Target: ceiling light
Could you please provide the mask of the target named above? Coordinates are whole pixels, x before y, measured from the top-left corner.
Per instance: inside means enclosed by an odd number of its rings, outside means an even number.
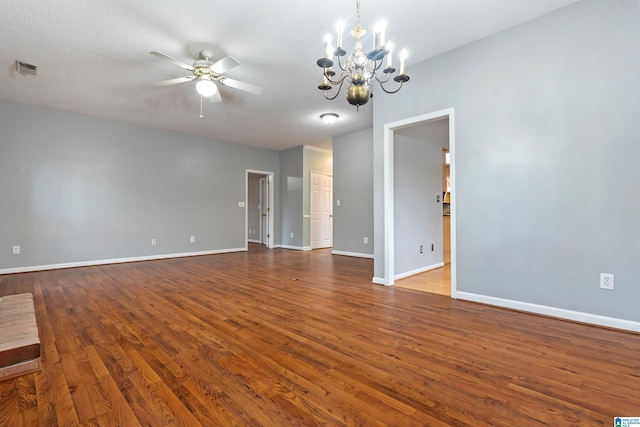
[[[403,84],[411,79],[405,73],[406,49],[400,53],[400,72],[392,79],[400,85],[390,91],[384,86],[396,71],[392,63],[392,45],[386,41],[386,24],[381,20],[374,29],[372,50],[363,53],[362,38],[367,32],[360,24],[360,0],[356,0],[357,18],[356,27],[351,30],[350,34],[356,39],[355,50],[348,55],[342,46],[343,26],[340,22],[337,28],[337,45],[334,50],[331,44],[332,40],[330,34],[325,38],[324,57],[317,60],[317,65],[323,68],[322,83],[318,88],[323,91],[326,99],[333,100],[338,96],[346,80],[348,84],[347,95],[347,101],[358,108],[366,103],[373,96],[370,91],[370,84],[371,80],[377,80],[382,90],[387,93],[396,93],[401,89]],[[337,85],[337,93],[329,97],[326,92]],[[333,68],[336,62],[341,75],[337,76]],[[386,65],[382,70],[385,57],[387,58]],[[384,75],[378,75],[379,69]]]
[[[205,97],[209,97],[215,94],[217,90],[217,86],[212,80],[203,78],[196,84],[196,88],[198,93]]]
[[[339,117],[339,115],[335,113],[325,113],[321,115],[320,116],[324,123],[328,125],[332,125]]]

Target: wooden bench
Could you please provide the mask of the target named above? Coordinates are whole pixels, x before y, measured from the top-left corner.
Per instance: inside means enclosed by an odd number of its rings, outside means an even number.
[[[0,298],[0,381],[40,370],[40,344],[32,293],[5,296]]]

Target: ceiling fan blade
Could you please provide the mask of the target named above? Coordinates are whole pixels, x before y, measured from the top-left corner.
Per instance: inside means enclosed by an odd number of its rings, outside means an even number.
[[[155,85],[160,86],[166,86],[181,83],[192,81],[196,78],[193,76],[186,76],[188,77],[183,77],[162,81],[156,82]]]
[[[228,56],[225,56],[210,67],[214,73],[221,74],[239,65],[238,61],[232,57]]]
[[[219,91],[216,91],[214,94],[209,97],[208,97],[210,102],[213,103],[217,103],[222,102],[222,99]]]
[[[166,59],[181,67],[190,71],[194,70],[193,66],[189,65],[184,62],[169,56],[163,53],[154,51],[150,51],[151,54],[161,58]]]
[[[223,85],[231,87],[252,93],[257,95],[261,94],[263,89],[261,87],[229,78],[224,77],[219,80]]]

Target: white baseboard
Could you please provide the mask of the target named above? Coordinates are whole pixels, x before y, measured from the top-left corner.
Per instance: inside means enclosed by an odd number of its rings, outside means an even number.
[[[351,252],[332,250],[332,254],[335,255],[348,256],[352,257],[367,258],[373,259],[375,255],[371,254],[368,254]]]
[[[284,249],[296,250],[305,251],[309,251],[313,249],[310,247],[303,247],[288,245],[281,244],[281,245],[277,246]]]
[[[395,275],[394,279],[396,280],[408,277],[428,271],[438,268],[443,267],[445,263],[441,262],[436,264],[435,264],[411,271]]]
[[[445,263],[438,263],[411,271],[399,274],[394,276],[394,281],[400,279],[404,278],[418,274],[438,268],[443,267]],[[371,281],[375,284],[385,285],[385,278],[374,277]],[[373,258],[373,255],[370,256]]]
[[[459,291],[457,291],[457,299],[476,302],[538,314],[569,320],[601,326],[631,331],[640,332],[640,322],[631,321],[564,309],[499,298]]]
[[[248,239],[248,242],[251,243],[259,243],[257,244],[263,243],[259,240],[253,239]]]
[[[111,259],[76,262],[22,267],[0,269],[0,275],[48,270],[100,265],[144,261],[184,257],[207,255],[236,252],[247,251],[246,247],[242,248],[236,248],[215,250],[194,252],[155,255],[135,257]]]

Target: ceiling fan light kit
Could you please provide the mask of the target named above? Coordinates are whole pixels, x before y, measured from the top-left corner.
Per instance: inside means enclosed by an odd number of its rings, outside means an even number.
[[[203,78],[196,83],[196,89],[199,94],[207,98],[213,95],[217,92],[217,87],[215,83],[211,80],[207,78]]]
[[[342,42],[344,28],[341,22],[337,27],[337,41],[335,49],[331,46],[332,40],[329,34],[325,39],[324,57],[317,60],[317,65],[323,69],[322,82],[317,88],[322,90],[326,99],[333,100],[340,94],[342,87],[346,81],[349,86],[347,90],[347,101],[358,108],[366,103],[373,95],[370,90],[371,82],[375,79],[383,91],[387,93],[397,93],[410,78],[405,73],[405,63],[407,56],[407,51],[403,49],[399,55],[400,63],[399,73],[392,79],[400,85],[390,91],[385,85],[396,71],[392,61],[393,45],[386,41],[386,24],[382,20],[374,29],[372,50],[368,52],[363,52],[362,38],[368,31],[360,25],[360,0],[356,0],[357,18],[357,23],[350,33],[356,39],[355,50],[348,55]],[[331,97],[326,94],[330,90],[337,85],[337,93]],[[336,78],[336,71],[332,68],[337,64],[340,74]],[[386,66],[382,68],[386,60]]]
[[[158,86],[165,86],[182,83],[196,81],[196,90],[201,96],[206,97],[213,103],[222,101],[218,88],[216,83],[258,95],[262,93],[262,88],[251,84],[228,78],[222,74],[240,65],[238,61],[230,56],[226,56],[215,62],[212,59],[212,52],[203,50],[199,54],[199,58],[191,65],[160,52],[152,51],[153,55],[167,60],[191,72],[192,75],[167,80],[155,83]]]

